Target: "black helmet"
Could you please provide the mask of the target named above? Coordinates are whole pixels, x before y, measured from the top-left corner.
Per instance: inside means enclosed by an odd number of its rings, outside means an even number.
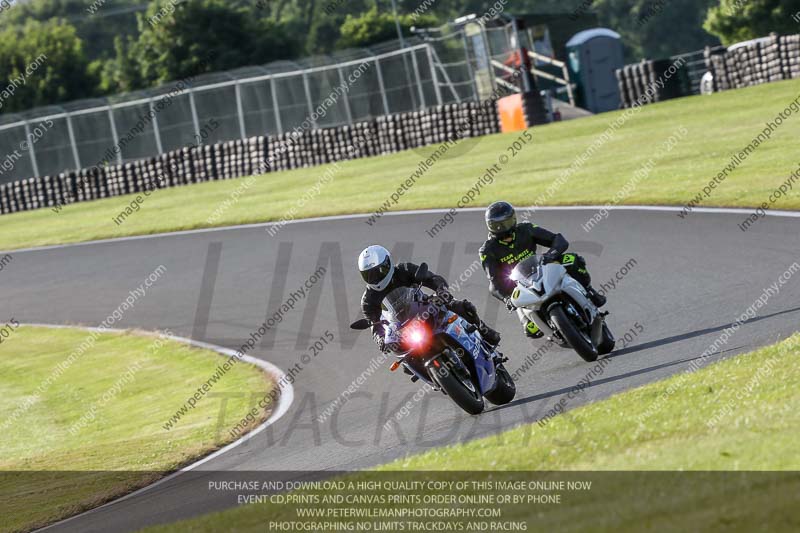
[[[513,231],[516,225],[516,215],[514,207],[510,204],[503,201],[492,203],[487,209],[485,215],[486,224],[490,234],[497,238],[504,238]]]

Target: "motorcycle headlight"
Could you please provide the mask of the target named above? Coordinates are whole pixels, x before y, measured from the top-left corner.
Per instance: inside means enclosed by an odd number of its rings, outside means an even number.
[[[428,346],[430,338],[430,333],[425,323],[421,321],[415,320],[410,323],[403,329],[402,338],[404,346],[412,350],[417,351],[424,350]]]

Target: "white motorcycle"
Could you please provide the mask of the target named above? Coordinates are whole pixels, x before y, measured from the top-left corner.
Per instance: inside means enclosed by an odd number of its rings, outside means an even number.
[[[565,267],[557,262],[544,264],[541,256],[535,255],[519,263],[511,273],[510,279],[516,283],[516,287],[511,296],[511,303],[523,312],[527,318],[535,323],[549,339],[565,347],[572,347],[585,361],[595,361],[599,355],[609,354],[614,348],[615,342],[614,336],[605,322],[606,312],[601,312],[591,301],[582,285],[568,274]]]

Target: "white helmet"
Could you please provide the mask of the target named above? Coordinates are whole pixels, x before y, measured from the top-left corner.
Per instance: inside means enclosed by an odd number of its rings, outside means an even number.
[[[377,245],[372,245],[362,251],[359,257],[358,263],[358,267],[362,277],[369,288],[378,291],[383,291],[388,286],[392,279],[395,268],[389,252],[384,247]]]

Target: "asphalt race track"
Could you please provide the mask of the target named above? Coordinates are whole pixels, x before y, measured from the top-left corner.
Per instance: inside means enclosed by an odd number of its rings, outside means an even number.
[[[512,374],[539,345],[525,339],[517,320],[489,295],[482,271],[467,272],[485,235],[482,212],[462,212],[434,239],[425,234],[442,216],[434,213],[386,215],[370,227],[362,216],[291,223],[271,237],[264,225],[167,235],[13,252],[14,262],[0,277],[4,312],[23,323],[97,325],[160,264],[168,270],[116,327],[171,331],[177,335],[236,349],[301,286],[320,265],[326,268],[324,279],[306,292],[249,354],[268,360],[287,372],[301,363],[294,385],[294,402],[288,413],[267,431],[203,465],[200,469],[219,471],[294,470],[305,471],[362,469],[435,447],[491,434],[540,418],[593,368],[574,353],[556,347],[518,378],[516,401],[471,418],[436,392],[415,403],[411,397],[421,388],[399,373],[389,373],[387,362],[366,378],[354,396],[322,424],[314,421],[379,356],[367,332],[351,332],[347,325],[358,317],[362,285],[355,267],[357,254],[368,244],[379,243],[394,251],[396,260],[428,261],[431,269],[453,281],[467,279],[454,294],[472,299],[488,322],[499,325]],[[611,326],[619,338],[630,331],[628,346],[616,351],[592,383],[566,405],[571,408],[680,372],[702,353],[800,257],[799,218],[768,216],[743,233],[737,226],[747,216],[742,212],[696,212],[681,220],[674,211],[626,209],[614,211],[588,234],[581,227],[595,213],[595,209],[538,211],[534,222],[564,234],[587,261],[597,288],[628,268],[608,294]],[[177,479],[58,525],[54,531],[128,531],[205,513],[235,504],[213,493],[191,490]],[[800,319],[800,277],[783,285],[758,314],[734,333],[716,358],[732,356],[783,339],[797,330]],[[302,358],[327,330],[336,338],[315,357]],[[387,427],[383,425],[411,399],[409,413]]]

